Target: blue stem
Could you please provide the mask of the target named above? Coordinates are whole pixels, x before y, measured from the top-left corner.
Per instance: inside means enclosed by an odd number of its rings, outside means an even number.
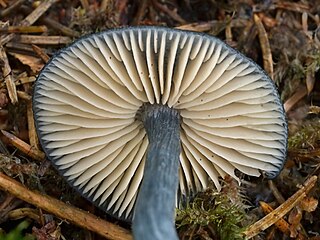
[[[149,139],[149,143],[143,181],[140,189],[135,208],[135,213],[133,219],[133,232],[135,240],[177,240],[178,236],[174,225],[175,219],[175,207],[176,195],[178,187],[178,175],[180,147],[180,117],[178,112],[174,109],[161,105],[146,105],[142,112],[142,119]]]

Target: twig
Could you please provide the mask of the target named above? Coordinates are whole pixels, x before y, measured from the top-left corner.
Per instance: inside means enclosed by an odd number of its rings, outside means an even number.
[[[79,37],[80,35],[80,33],[68,27],[63,25],[57,21],[49,17],[43,16],[38,20],[43,24],[48,25],[49,27],[62,33],[67,36],[72,37]],[[25,5],[22,5],[20,9],[26,14],[30,14],[31,13],[33,9]]]
[[[290,236],[290,232],[289,223],[282,218],[281,218],[276,222],[273,224],[282,232],[288,236]],[[272,207],[266,203],[262,201],[259,202],[259,203],[263,211],[266,215],[270,213],[275,210]]]
[[[35,53],[46,63],[49,61],[50,57],[45,53],[43,49],[33,44],[32,47]]]
[[[27,217],[32,219],[40,223],[40,217],[37,210],[29,208],[18,208],[13,210],[8,213],[8,218],[11,219],[15,220]]]
[[[267,33],[258,15],[256,14],[254,14],[254,21],[256,25],[258,30],[258,34],[262,52],[263,58],[263,65],[265,70],[269,75],[272,78],[270,79],[274,79],[274,73],[273,66],[272,55],[269,42]]]
[[[41,17],[40,21],[45,24],[54,29],[62,33],[67,36],[72,37],[79,37],[80,35],[80,33],[76,31],[71,29],[71,28],[65,26],[58,22],[53,19],[46,17]]]
[[[229,44],[233,43],[232,42],[233,37],[232,33],[231,20],[230,18],[232,17],[228,16],[227,17],[227,22],[225,31],[226,41]]]
[[[264,25],[268,27],[268,28],[272,28],[276,26],[278,23],[278,21],[274,18],[267,15],[261,12],[259,13],[258,14],[259,18],[260,18]]]
[[[15,3],[9,4],[11,5],[7,8],[1,11],[0,12],[0,17],[5,17],[9,15],[9,14],[13,12],[21,6],[25,1],[26,0],[18,0],[14,2]]]
[[[3,0],[0,0],[0,5],[4,8],[8,7],[7,6],[7,3]]]
[[[105,221],[90,213],[74,207],[70,205],[64,203],[58,200],[46,195],[41,194],[31,191],[27,189],[21,184],[11,178],[7,176],[0,172],[0,186],[2,189],[19,198],[48,212],[53,214],[62,219],[64,219],[85,229],[95,232],[100,235],[104,237],[109,239],[120,240],[130,240],[132,239],[131,235],[128,230],[122,228],[114,224]]]
[[[22,26],[29,26],[36,22],[54,3],[58,1],[59,0],[49,0],[43,2],[32,12],[23,20],[21,22],[19,25]],[[1,37],[1,42],[0,44],[4,45],[13,39],[15,35],[14,33],[7,35],[2,38]]]
[[[313,176],[311,177],[305,181],[304,185],[293,195],[282,204],[273,211],[255,223],[248,227],[246,231],[244,233],[247,239],[248,239],[252,238],[272,225],[280,219],[290,211],[293,207],[297,206],[302,199],[306,197],[307,193],[312,189],[317,181],[317,176]]]
[[[111,4],[113,4],[113,0],[102,0],[100,7],[100,11],[103,12],[104,12],[108,9]]]
[[[143,1],[140,1],[139,7],[137,13],[134,18],[132,22],[133,25],[138,25],[141,21],[143,18],[145,14],[145,9],[146,11],[147,3],[150,1],[146,0],[141,0]]]
[[[29,26],[36,22],[52,5],[58,1],[59,0],[49,0],[42,2],[38,7],[23,20],[22,21],[20,24],[22,26]]]
[[[22,99],[27,101],[31,101],[32,99],[32,97],[30,95],[23,91],[17,91],[17,93],[18,97]]]
[[[299,227],[300,231],[297,231],[297,229],[292,230],[294,229],[292,228],[292,224],[290,224],[285,220],[282,218],[273,224],[279,229],[279,230],[288,236],[293,237],[293,230],[294,232],[295,238],[301,240],[305,240],[307,239],[306,236],[301,233],[303,228],[301,224],[302,223],[299,223]],[[262,201],[259,202],[259,203],[264,213],[267,214],[271,213],[271,212],[275,210],[269,205],[266,203]]]
[[[301,3],[298,3],[286,1],[279,1],[275,4],[275,8],[278,8],[288,10],[299,12],[309,11],[310,9],[309,5]]]
[[[0,34],[1,32],[4,33],[43,33],[48,31],[47,27],[45,26],[7,26],[9,27],[0,28]]]
[[[165,13],[171,17],[173,19],[181,24],[186,24],[186,22],[176,11],[172,10],[169,9],[166,5],[162,4],[161,4],[156,0],[152,0],[153,5],[161,11]]]
[[[36,78],[35,76],[26,76],[24,77],[17,77],[16,81],[15,82],[16,86],[23,85],[21,84],[31,83],[35,82]]]
[[[33,50],[30,44],[24,44],[16,42],[8,42],[6,45],[7,54],[8,53],[18,53],[30,55],[36,55],[33,52]]]
[[[270,189],[271,189],[274,196],[279,204],[281,204],[285,202],[285,199],[284,198],[272,180],[268,180],[268,185]]]
[[[215,28],[226,25],[225,21],[211,20],[213,21],[203,22],[199,22],[182,25],[175,27],[177,29],[193,31],[200,32],[204,32],[209,31],[213,28]],[[247,24],[251,23],[247,20],[239,19],[233,19],[229,22],[231,28],[244,27],[249,25]]]
[[[1,67],[3,75],[5,81],[9,96],[10,99],[12,104],[16,104],[18,102],[18,98],[15,84],[14,83],[11,71],[11,67],[10,67],[8,59],[5,51],[2,45],[0,43],[0,55]]]
[[[40,151],[41,150],[36,149],[23,141],[17,137],[10,133],[4,130],[1,130],[2,134],[7,138],[12,145],[16,147],[21,151],[30,157],[36,160],[41,161],[45,159],[45,155],[44,152]]]
[[[80,0],[81,4],[84,10],[85,9],[87,13],[90,9],[89,6],[89,4],[88,0]]]

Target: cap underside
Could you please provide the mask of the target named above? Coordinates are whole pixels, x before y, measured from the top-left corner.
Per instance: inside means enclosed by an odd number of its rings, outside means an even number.
[[[270,177],[275,176],[282,167],[286,153],[287,131],[283,109],[273,83],[258,66],[214,37],[194,33],[160,28],[148,27],[146,28],[131,28],[109,31],[83,38],[58,53],[46,66],[39,76],[36,84],[34,96],[34,106],[35,118],[41,142],[48,157],[73,186],[85,196],[107,211],[121,218],[131,217],[140,184],[142,180],[148,140],[142,123],[134,117],[144,102],[164,104],[179,110],[181,117],[180,187],[178,195],[188,196],[207,187],[210,179],[220,190],[219,176],[224,177],[228,174],[237,179],[234,172],[235,168],[251,176],[259,176],[261,171]]]

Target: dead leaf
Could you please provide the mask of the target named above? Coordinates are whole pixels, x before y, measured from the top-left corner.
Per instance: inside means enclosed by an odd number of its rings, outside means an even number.
[[[296,90],[296,91],[284,104],[284,108],[286,113],[287,112],[297,103],[304,97],[307,95],[307,89],[305,87],[301,86]]]
[[[300,229],[300,224],[302,217],[302,211],[299,207],[295,207],[290,213],[288,219],[289,224],[290,222],[290,237],[294,238],[297,237],[298,233],[298,232]]]
[[[37,73],[38,72],[42,69],[44,65],[43,61],[39,58],[32,56],[22,54],[14,53],[9,53],[12,55],[16,58],[22,63],[25,65],[29,66],[33,72]]]
[[[36,235],[37,239],[40,240],[59,240],[61,236],[60,227],[56,225],[55,221],[51,221],[39,229],[35,227],[32,228],[33,234]]]
[[[299,206],[302,210],[307,212],[311,212],[315,211],[318,205],[318,200],[312,197],[307,197],[305,198],[301,201]]]
[[[308,95],[311,93],[314,87],[315,83],[315,72],[313,68],[314,67],[311,67],[307,69],[306,76],[306,84]]]

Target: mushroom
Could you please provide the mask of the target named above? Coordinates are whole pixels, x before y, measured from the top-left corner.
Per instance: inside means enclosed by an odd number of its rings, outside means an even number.
[[[285,162],[287,139],[287,127],[283,108],[273,82],[258,65],[216,38],[208,35],[159,27],[131,27],[106,31],[81,38],[55,55],[47,64],[38,76],[35,86],[33,101],[35,121],[41,144],[48,158],[69,183],[85,197],[110,214],[133,222],[133,234],[136,239],[178,239],[174,226],[174,211],[177,203],[206,188],[211,180],[220,191],[219,178],[228,175],[240,181],[235,173],[236,169],[248,175],[272,178],[278,174]]]

